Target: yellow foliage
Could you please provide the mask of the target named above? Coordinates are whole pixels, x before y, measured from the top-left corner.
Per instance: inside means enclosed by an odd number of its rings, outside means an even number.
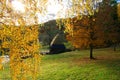
[[[3,70],[4,68],[2,64],[3,58],[0,58],[0,70]]]
[[[0,70],[3,70],[4,68],[2,64],[0,64]]]
[[[10,65],[12,80],[26,80],[31,77],[32,78],[34,79],[32,80],[36,80],[37,74],[38,76],[39,69],[40,57],[39,53],[39,49],[40,45],[39,47],[38,35],[38,31],[39,27],[37,26],[25,26],[27,27],[19,26],[20,27],[12,26],[7,26],[7,27],[3,25],[2,28],[4,28],[0,30],[0,33],[2,33],[4,34],[1,34],[0,39],[1,41],[2,39],[1,48],[9,48],[10,50],[9,54],[10,58]],[[1,70],[2,69],[2,65],[0,65]]]

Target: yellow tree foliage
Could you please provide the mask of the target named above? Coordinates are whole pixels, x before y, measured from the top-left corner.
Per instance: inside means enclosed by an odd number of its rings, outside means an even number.
[[[5,48],[9,49],[9,54],[8,54],[10,58],[10,66],[11,80],[32,80],[30,79],[36,80],[38,75],[39,75],[40,60],[39,49],[40,47],[38,39],[38,33],[39,29],[38,25],[32,25],[27,23],[28,21],[26,22],[28,16],[29,17],[33,17],[33,22],[30,23],[37,24],[37,19],[35,15],[39,10],[37,8],[37,0],[33,1],[30,0],[28,3],[26,1],[25,3],[30,6],[28,6],[24,9],[32,11],[30,12],[25,12],[28,14],[18,12],[13,10],[11,7],[10,2],[7,0],[0,0],[0,50],[2,50],[2,54],[6,53],[1,49]],[[15,25],[18,24],[17,26]],[[26,18],[26,14],[27,16]]]
[[[40,64],[39,66],[40,60],[39,49],[40,45],[39,47],[38,36],[38,31],[39,27],[37,26],[25,26],[27,27],[19,26],[20,27],[12,26],[1,26],[0,33],[3,33],[0,38],[2,41],[2,45],[1,43],[2,48],[9,48],[10,50],[9,54],[10,58],[10,65],[12,80],[28,80],[29,78],[33,78],[34,80],[36,79],[35,76],[37,76],[39,72],[39,68]]]

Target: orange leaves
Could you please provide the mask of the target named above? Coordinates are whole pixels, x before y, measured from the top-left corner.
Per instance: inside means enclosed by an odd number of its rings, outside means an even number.
[[[71,32],[67,32],[67,37],[66,35],[67,40],[71,42],[75,48],[88,48],[91,43],[94,47],[95,46],[103,45],[105,40],[104,39],[104,30],[102,30],[101,26],[95,24],[95,19],[94,17],[90,17],[84,16],[81,20],[77,20],[77,19],[76,17],[72,19],[71,20],[68,26],[66,27],[73,26],[69,28],[72,28],[73,31]]]
[[[67,40],[71,42],[75,48],[84,48],[88,46],[89,42],[88,38],[89,38],[87,34],[86,34],[84,30],[80,29],[74,29],[73,34],[74,35],[69,34],[66,36]]]

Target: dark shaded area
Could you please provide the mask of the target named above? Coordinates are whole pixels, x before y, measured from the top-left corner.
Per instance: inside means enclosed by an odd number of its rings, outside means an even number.
[[[65,52],[67,50],[64,44],[52,44],[54,45],[50,46],[50,50],[49,54],[55,54]]]
[[[107,72],[102,71],[104,72],[102,73],[108,76],[108,74],[111,74],[111,76],[110,76],[108,77],[110,78],[106,77],[107,79],[105,80],[110,80],[112,77],[112,80],[115,79],[113,80],[118,80],[118,79],[120,72],[120,64],[119,66],[120,62],[120,59],[117,59],[113,60],[100,60],[102,61],[95,63],[100,67],[105,68],[109,71]],[[99,68],[98,67],[98,69],[99,69]]]
[[[21,56],[21,59],[33,58],[33,55],[24,55],[26,56]]]
[[[1,48],[0,51],[0,56],[3,55],[8,55],[8,54],[10,50],[9,48]]]
[[[64,31],[63,29],[62,31],[62,28],[58,26],[56,20],[51,20],[49,21],[44,23],[44,25],[40,27],[39,32],[39,40],[42,44],[44,46],[49,45],[50,46],[52,41],[57,34],[59,34],[59,36],[55,39],[54,44],[61,44],[65,42],[66,42]]]
[[[0,56],[3,55],[8,55],[8,54],[10,50],[11,49],[7,48],[2,47],[2,42],[4,41],[0,40]]]

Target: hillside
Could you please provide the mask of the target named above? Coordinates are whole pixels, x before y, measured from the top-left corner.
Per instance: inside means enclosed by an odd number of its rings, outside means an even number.
[[[57,25],[56,20],[52,20],[50,21],[49,21],[45,23],[44,24],[41,28],[40,26],[40,31],[39,38],[40,42],[41,42],[45,45],[49,45],[52,40],[56,35],[57,33],[61,33],[60,34],[56,40],[55,39],[55,44],[60,44],[64,42],[65,40],[65,35],[63,31],[59,30],[59,27]]]

